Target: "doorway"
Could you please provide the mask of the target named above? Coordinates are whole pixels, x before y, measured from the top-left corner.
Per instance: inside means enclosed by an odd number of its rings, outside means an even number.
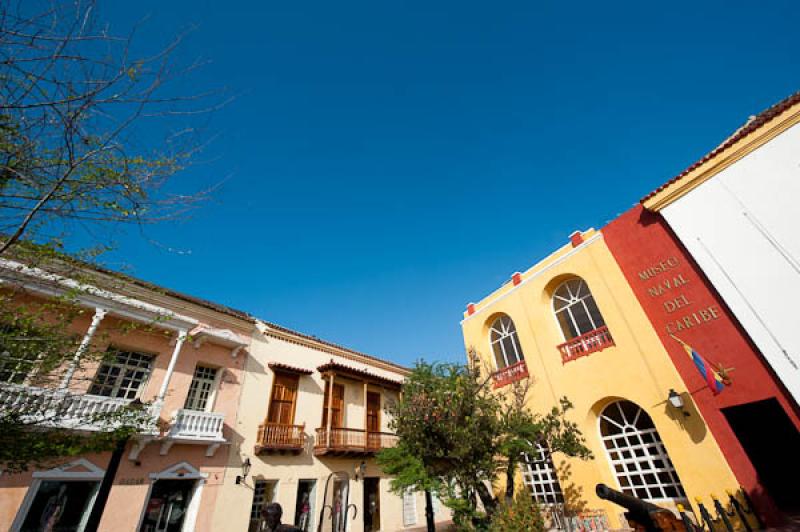
[[[146,508],[144,517],[139,532],[181,532],[196,480],[182,480],[162,479],[154,482]]]
[[[298,486],[294,524],[302,531],[307,532],[313,530],[313,525],[315,490],[316,480],[300,480]]]
[[[100,483],[96,481],[77,481],[45,480],[40,483],[20,530],[24,532],[30,532],[43,530],[74,531],[82,530]]]
[[[773,398],[759,401],[721,409],[729,424],[756,470],[759,479],[777,506],[784,512],[793,513],[800,510],[800,505],[795,491],[791,488],[800,476],[800,460],[796,459],[797,450],[800,449],[800,434],[778,401]]]
[[[380,510],[379,478],[373,477],[364,478],[364,491],[363,510],[364,532],[373,532],[381,529]]]

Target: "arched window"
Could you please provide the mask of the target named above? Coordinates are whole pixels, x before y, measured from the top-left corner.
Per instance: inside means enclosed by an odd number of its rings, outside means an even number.
[[[490,341],[497,364],[498,370],[517,363],[524,359],[522,351],[514,324],[510,317],[502,315],[493,322],[490,328]]]
[[[524,454],[522,467],[523,479],[525,483],[531,490],[533,498],[540,504],[552,504],[564,502],[563,496],[549,449],[537,442],[537,452],[533,455]]]
[[[585,281],[579,278],[575,278],[564,282],[555,291],[553,297],[553,304],[555,313],[566,340],[591,332],[605,325],[603,318]]]
[[[636,497],[649,500],[684,498],[685,494],[677,474],[650,416],[636,404],[623,400],[611,404],[604,409],[600,417],[600,433],[614,472],[623,492]]]

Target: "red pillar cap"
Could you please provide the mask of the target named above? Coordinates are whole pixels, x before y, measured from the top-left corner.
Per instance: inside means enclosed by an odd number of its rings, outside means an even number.
[[[513,285],[516,286],[520,284],[522,280],[521,277],[521,273],[519,272],[515,272],[511,277]]]
[[[570,240],[573,247],[576,247],[582,244],[584,241],[582,234],[580,231],[575,231],[569,236]]]
[[[475,312],[475,304],[473,303],[468,303],[467,306],[467,314],[470,315],[474,314]]]

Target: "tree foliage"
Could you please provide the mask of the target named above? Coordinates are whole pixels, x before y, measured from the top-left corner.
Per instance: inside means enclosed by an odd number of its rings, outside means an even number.
[[[514,499],[514,477],[523,453],[536,454],[538,442],[552,451],[585,458],[591,455],[576,424],[567,420],[565,414],[572,406],[566,398],[544,415],[531,412],[526,403],[528,384],[515,383],[512,394],[507,395],[496,392],[492,387],[490,374],[481,370],[477,354],[471,350],[468,364],[418,362],[404,385],[402,398],[388,409],[392,417],[391,427],[399,436],[398,446],[379,453],[378,462],[386,472],[395,476],[391,487],[396,493],[408,489],[433,489],[453,511],[456,522],[465,529],[479,521],[477,500],[481,501],[486,512],[491,515],[500,501],[493,496],[489,488],[502,474],[506,480],[505,504],[511,504]]]
[[[135,54],[133,34],[115,35],[96,18],[97,5],[90,1],[65,2],[33,0],[0,3],[0,233],[7,235],[0,244],[0,255],[22,239],[40,242],[61,236],[66,225],[90,224],[95,232],[101,223],[144,223],[172,219],[206,196],[208,191],[168,193],[165,186],[174,174],[186,166],[202,144],[190,119],[222,104],[216,91],[179,95],[173,84],[198,65],[179,68],[171,58],[183,35],[151,54]],[[155,145],[144,144],[142,132],[146,127],[150,135],[162,128],[169,133]]]
[[[114,448],[114,442],[154,425],[152,413],[147,406],[123,408],[112,414],[80,414],[80,408],[69,411],[77,426],[97,426],[95,431],[64,430],[59,418],[80,397],[58,386],[65,372],[114,357],[114,352],[99,352],[90,345],[75,358],[82,334],[71,328],[74,321],[88,311],[77,304],[86,288],[95,284],[94,270],[74,258],[92,260],[112,245],[104,229],[124,224],[142,225],[181,217],[213,190],[183,190],[172,178],[188,166],[205,143],[196,125],[224,103],[221,91],[182,93],[185,79],[200,63],[178,66],[173,54],[184,38],[184,34],[163,45],[137,45],[134,31],[118,34],[98,17],[98,7],[92,0],[59,1],[33,0],[21,2],[0,2],[0,264],[5,278],[0,287],[0,471],[18,471],[45,464],[55,458]],[[46,269],[77,282],[74,286],[46,300],[28,292],[23,283],[15,284],[11,263]],[[63,251],[62,239],[78,235],[87,248],[68,257]]]
[[[540,532],[546,530],[544,520],[541,511],[531,495],[527,490],[523,490],[517,493],[512,502],[504,501],[500,504],[492,516],[489,528],[490,532]]]

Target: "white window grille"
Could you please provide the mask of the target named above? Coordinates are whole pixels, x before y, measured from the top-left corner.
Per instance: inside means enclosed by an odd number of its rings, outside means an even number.
[[[213,406],[211,400],[216,386],[217,368],[198,365],[195,369],[193,377],[184,407],[191,410],[204,411]]]
[[[40,356],[34,347],[42,342],[30,334],[11,326],[5,325],[0,325],[0,382],[12,384],[23,384],[33,373]]]
[[[138,397],[151,373],[154,356],[133,352],[115,351],[113,361],[104,362],[98,370],[89,391],[90,394],[129,399]]]
[[[262,530],[263,517],[262,512],[266,505],[274,502],[276,492],[277,480],[256,480],[254,484],[253,499],[251,508],[249,532],[256,532]]]
[[[403,522],[404,526],[410,526],[416,524],[417,520],[416,492],[407,489],[403,494]]]
[[[621,489],[625,493],[642,499],[651,500],[685,498],[685,493],[677,474],[650,416],[637,405],[629,401],[618,401],[606,407],[600,416],[600,434]]]
[[[530,489],[533,497],[539,504],[559,504],[564,502],[563,496],[552,459],[550,452],[545,446],[536,443],[537,450],[536,454],[532,456],[527,454],[523,455],[524,460],[522,465],[524,482]]]
[[[518,338],[515,326],[510,317],[504,315],[497,318],[492,324],[490,328],[490,342],[497,364],[498,370],[522,361],[524,359],[523,354]]]
[[[566,340],[591,332],[605,325],[603,318],[587,285],[583,279],[575,278],[564,282],[554,291],[553,302],[554,311]]]
[[[11,384],[23,384],[33,371],[36,361],[26,357],[14,356],[11,351],[0,346],[0,382]]]

